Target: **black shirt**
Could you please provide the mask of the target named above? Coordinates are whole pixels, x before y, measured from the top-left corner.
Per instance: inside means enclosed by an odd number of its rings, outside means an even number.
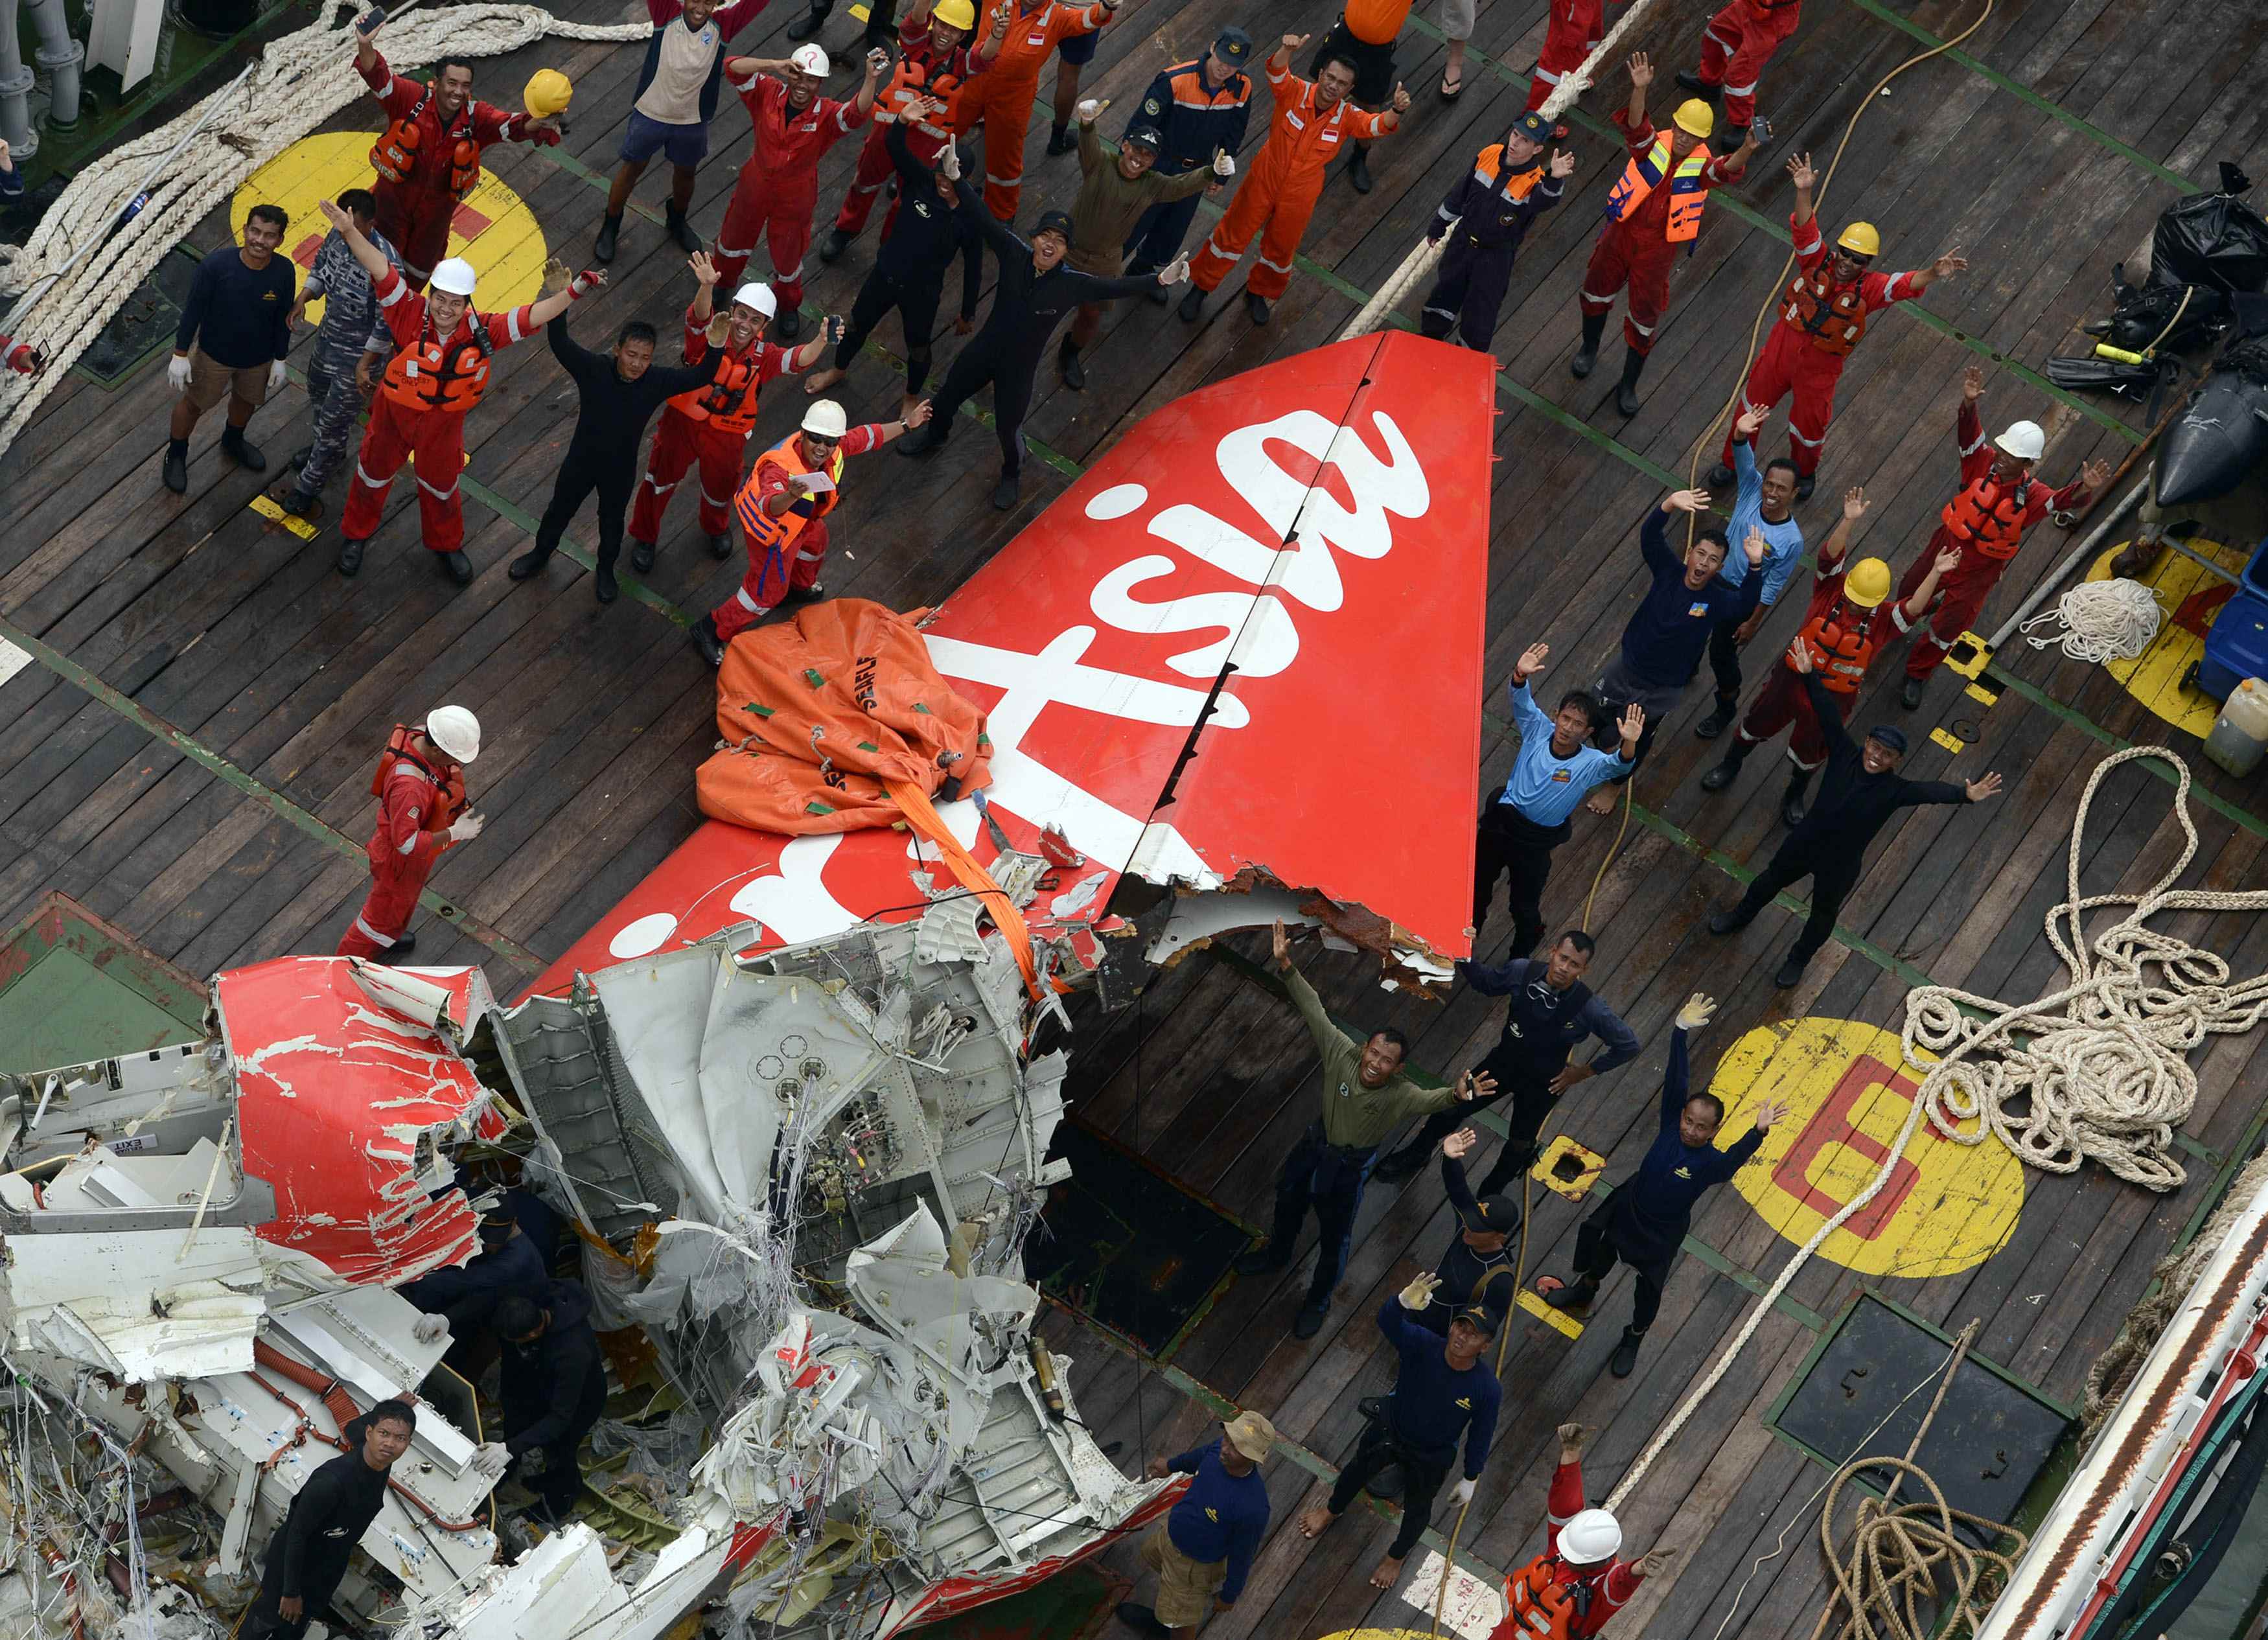
[[[194,343],[216,363],[233,370],[269,364],[287,355],[290,343],[288,316],[295,298],[296,283],[291,262],[280,254],[273,254],[258,271],[245,266],[239,247],[232,247],[205,257],[196,268],[176,335],[175,350],[187,354]]]
[[[974,318],[981,287],[983,236],[967,202],[951,206],[938,194],[935,173],[913,158],[908,148],[902,121],[893,121],[885,128],[885,145],[900,177],[902,192],[897,211],[876,260],[875,274],[893,283],[921,288],[940,287],[954,256],[965,259],[961,317]]]
[[[1910,781],[1891,771],[1870,774],[1864,769],[1862,749],[1850,733],[1833,699],[1815,673],[1800,676],[1828,746],[1828,761],[1818,797],[1800,825],[1791,833],[1784,847],[1828,854],[1856,875],[1861,854],[1893,813],[1903,807],[1933,804],[1958,804],[1967,801],[1966,789],[1957,783]]]
[[[1640,530],[1641,552],[1652,577],[1650,588],[1628,621],[1621,640],[1621,662],[1633,679],[1645,685],[1666,688],[1681,688],[1696,676],[1712,633],[1719,622],[1743,621],[1758,605],[1764,577],[1760,570],[1750,571],[1736,587],[1712,575],[1697,592],[1685,585],[1685,565],[1666,539],[1668,516],[1659,504],[1650,507]]]
[[[651,367],[635,381],[622,380],[612,352],[593,353],[573,341],[563,314],[545,326],[552,353],[578,386],[579,405],[576,425],[563,466],[588,463],[601,469],[618,469],[612,476],[634,476],[640,442],[646,424],[665,400],[708,383],[731,357],[725,349],[711,349],[711,357],[697,365],[672,368]]]
[[[1007,357],[1026,358],[1035,367],[1060,322],[1080,305],[1138,294],[1155,287],[1155,277],[1147,274],[1108,279],[1072,270],[1066,260],[1043,274],[1036,269],[1029,244],[982,208],[980,195],[965,179],[954,183],[962,203],[992,246],[1000,271],[992,308],[979,335],[972,344]]]
[[[372,1468],[358,1449],[335,1457],[317,1469],[294,1497],[284,1522],[270,1541],[262,1580],[263,1591],[279,1599],[300,1598],[312,1612],[328,1600],[344,1574],[350,1555],[383,1506],[387,1483],[387,1472]]]
[[[1495,1254],[1479,1254],[1466,1242],[1461,1231],[1455,1232],[1435,1269],[1440,1283],[1429,1305],[1414,1318],[1431,1330],[1445,1335],[1456,1312],[1477,1300],[1501,1326],[1515,1297],[1513,1240],[1521,1232],[1517,1216],[1501,1227],[1507,1234],[1506,1244]],[[1462,1161],[1445,1153],[1441,1159],[1442,1181],[1461,1223],[1477,1208]]]

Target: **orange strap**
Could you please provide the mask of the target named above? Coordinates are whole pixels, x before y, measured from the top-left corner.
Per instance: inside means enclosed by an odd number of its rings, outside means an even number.
[[[916,831],[936,846],[945,864],[962,886],[983,901],[995,924],[1007,939],[1025,979],[1027,991],[1035,1001],[1042,998],[1029,930],[1020,911],[986,870],[954,838],[927,796],[918,786],[901,782],[887,782],[884,786]]]

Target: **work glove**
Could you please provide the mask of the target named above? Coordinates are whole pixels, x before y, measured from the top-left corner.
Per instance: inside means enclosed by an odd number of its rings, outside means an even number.
[[[449,839],[454,842],[465,842],[477,839],[484,827],[484,820],[480,814],[468,813],[452,824],[448,831]]]
[[[1462,1478],[1453,1489],[1453,1500],[1460,1506],[1469,1504],[1474,1495],[1476,1482],[1471,1478]]]
[[[467,1467],[469,1473],[492,1484],[502,1476],[512,1462],[512,1456],[506,1445],[495,1442],[484,1442],[475,1447],[470,1456]]]
[[[186,354],[175,353],[169,361],[167,368],[167,379],[170,387],[178,394],[185,392],[190,381],[191,371],[191,360]]]
[[[523,1480],[544,1474],[547,1467],[544,1449],[539,1446],[531,1446],[517,1455],[520,1474]]]
[[[1172,286],[1186,282],[1189,276],[1189,260],[1186,254],[1182,254],[1159,271],[1155,278],[1161,286]]]
[[[1078,122],[1083,125],[1091,125],[1098,119],[1103,105],[1096,99],[1086,98],[1078,102],[1075,107],[1075,117]]]
[[[1235,173],[1235,163],[1233,158],[1225,149],[1218,151],[1211,163],[1212,173],[1217,177],[1225,179],[1233,176]]]
[[[412,1331],[414,1339],[420,1344],[431,1345],[440,1342],[450,1335],[450,1330],[446,1318],[436,1314],[423,1314],[413,1324]]]
[[[267,379],[267,390],[272,393],[283,386],[287,377],[287,365],[285,360],[279,358],[271,362]]]
[[[1690,1032],[1705,1026],[1713,1015],[1717,1005],[1713,998],[1697,991],[1691,995],[1685,1004],[1679,1010],[1675,1021],[1677,1027]]]
[[[941,155],[940,168],[948,180],[958,180],[962,173],[961,161],[955,143],[948,142]]]
[[[1414,1278],[1399,1292],[1399,1301],[1404,1308],[1414,1312],[1426,1309],[1440,1280],[1438,1276],[1427,1272]]]
[[[578,300],[603,287],[608,280],[603,270],[586,269],[577,274],[571,279],[567,287],[572,299]]]

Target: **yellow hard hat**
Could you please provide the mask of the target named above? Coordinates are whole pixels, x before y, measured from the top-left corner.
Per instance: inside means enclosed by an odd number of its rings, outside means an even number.
[[[1880,254],[1881,244],[1879,232],[1873,224],[1857,220],[1846,226],[1836,241],[1838,248],[1871,258]]]
[[[1851,570],[1845,582],[1844,595],[1850,602],[1861,607],[1872,608],[1879,605],[1889,596],[1892,585],[1891,572],[1886,562],[1874,556],[1859,560]]]
[[[573,90],[571,83],[564,74],[549,68],[536,70],[526,83],[523,94],[523,107],[533,118],[545,118],[564,112],[571,104]]]
[[[973,31],[976,22],[976,11],[970,0],[937,0],[932,14],[936,19],[955,28]]]
[[[1710,137],[1713,132],[1714,114],[1710,104],[1698,99],[1690,99],[1679,106],[1672,119],[1676,128],[1696,137],[1705,139]]]

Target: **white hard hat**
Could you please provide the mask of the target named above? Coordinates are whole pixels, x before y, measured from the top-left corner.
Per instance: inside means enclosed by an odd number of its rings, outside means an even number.
[[[830,400],[818,400],[810,406],[801,423],[802,430],[825,438],[839,439],[846,433],[848,425],[846,415],[841,404]]]
[[[2014,423],[2001,432],[1995,440],[1996,446],[2004,452],[2020,460],[2035,461],[2042,455],[2044,446],[2044,433],[2036,423],[2026,420]]]
[[[1570,1565],[1591,1565],[1610,1561],[1619,1551],[1623,1540],[1622,1531],[1614,1515],[1603,1509],[1587,1508],[1575,1514],[1558,1532],[1557,1555]]]
[[[440,750],[460,763],[470,764],[477,759],[482,736],[478,721],[469,710],[452,704],[437,707],[428,715],[425,724],[426,737]]]
[[[734,295],[733,305],[748,305],[767,319],[776,317],[777,310],[777,299],[768,284],[752,283],[742,285]]]
[[[430,282],[431,289],[468,298],[475,290],[475,272],[470,263],[460,258],[449,258],[440,262],[433,270]]]
[[[790,62],[795,67],[812,75],[823,77],[829,73],[829,60],[823,48],[815,43],[806,43],[798,48],[791,55]]]

